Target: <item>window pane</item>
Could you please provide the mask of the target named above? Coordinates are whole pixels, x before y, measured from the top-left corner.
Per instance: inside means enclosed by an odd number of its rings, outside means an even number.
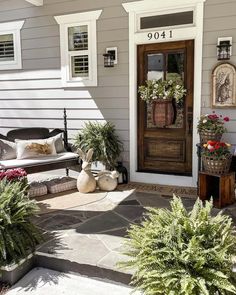
[[[164,55],[160,53],[161,54],[149,54],[147,55],[148,61],[148,68],[147,79],[150,80],[158,80],[163,78],[164,76]]]
[[[89,62],[88,55],[83,55],[81,56],[75,56],[71,57],[72,71],[72,77],[88,77],[89,75]]]
[[[14,60],[14,49],[13,38],[13,34],[6,34],[4,35],[0,35],[0,62],[3,61],[7,61]]]
[[[146,17],[142,17],[140,20],[140,29],[145,29],[163,27],[171,26],[188,24],[192,24],[193,22],[193,11],[187,11],[189,12],[173,13],[174,14],[159,15]]]
[[[166,78],[169,79],[176,80],[180,83],[182,84],[184,81],[184,53],[169,53],[167,57],[167,69]]]
[[[69,45],[68,43],[69,49],[69,51],[84,50],[88,50],[88,27],[86,24],[85,26],[81,26],[71,27],[68,28],[68,39]]]

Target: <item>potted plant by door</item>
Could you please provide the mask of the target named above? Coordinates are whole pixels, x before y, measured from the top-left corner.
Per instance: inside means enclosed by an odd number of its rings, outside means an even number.
[[[197,129],[200,136],[200,140],[201,144],[202,145],[206,143],[210,140],[216,141],[220,141],[222,136],[227,130],[224,126],[224,123],[229,121],[229,117],[224,117],[218,115],[213,112],[212,114],[206,114],[201,116],[198,122]]]
[[[105,166],[107,170],[111,170],[115,168],[118,159],[123,149],[123,144],[120,140],[115,130],[115,126],[110,122],[104,123],[92,122],[88,122],[78,135],[75,138],[74,142],[76,147],[84,151],[87,151],[92,148],[94,151],[92,161],[97,162],[101,162]]]
[[[153,113],[153,124],[157,126],[162,128],[170,125],[174,123],[175,113],[175,106],[182,106],[184,97],[186,94],[186,89],[181,85],[179,81],[169,80],[163,80],[152,80],[146,81],[146,84],[139,87],[139,92],[141,99],[148,103],[152,103]]]
[[[208,141],[207,143],[203,145],[202,154],[203,166],[205,171],[209,173],[217,174],[221,174],[228,173],[229,171],[232,159],[232,155],[230,149],[231,145],[227,143],[223,142],[215,141]]]

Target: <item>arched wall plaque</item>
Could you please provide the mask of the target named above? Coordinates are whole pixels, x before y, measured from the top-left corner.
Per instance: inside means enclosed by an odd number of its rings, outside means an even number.
[[[212,106],[216,108],[221,108],[236,107],[236,71],[235,66],[229,63],[222,63],[215,67],[212,74]]]

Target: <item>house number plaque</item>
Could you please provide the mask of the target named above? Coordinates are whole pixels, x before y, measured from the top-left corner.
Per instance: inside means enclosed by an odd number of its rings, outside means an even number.
[[[151,32],[150,32],[147,34],[148,40],[154,40],[165,39],[169,39],[173,38],[173,31],[171,30],[169,31],[165,31],[153,32],[155,33]]]

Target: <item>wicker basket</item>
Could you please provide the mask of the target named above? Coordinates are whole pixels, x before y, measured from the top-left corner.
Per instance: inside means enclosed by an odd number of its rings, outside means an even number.
[[[232,159],[232,155],[230,154],[225,156],[227,157],[224,159],[217,159],[210,157],[202,155],[203,165],[204,171],[205,171],[212,174],[224,174],[229,172],[230,167]]]
[[[206,143],[210,140],[216,141],[220,141],[222,137],[222,134],[220,133],[216,133],[212,131],[208,130],[210,131],[203,131],[199,132],[200,137],[200,141],[201,145],[205,144]]]

